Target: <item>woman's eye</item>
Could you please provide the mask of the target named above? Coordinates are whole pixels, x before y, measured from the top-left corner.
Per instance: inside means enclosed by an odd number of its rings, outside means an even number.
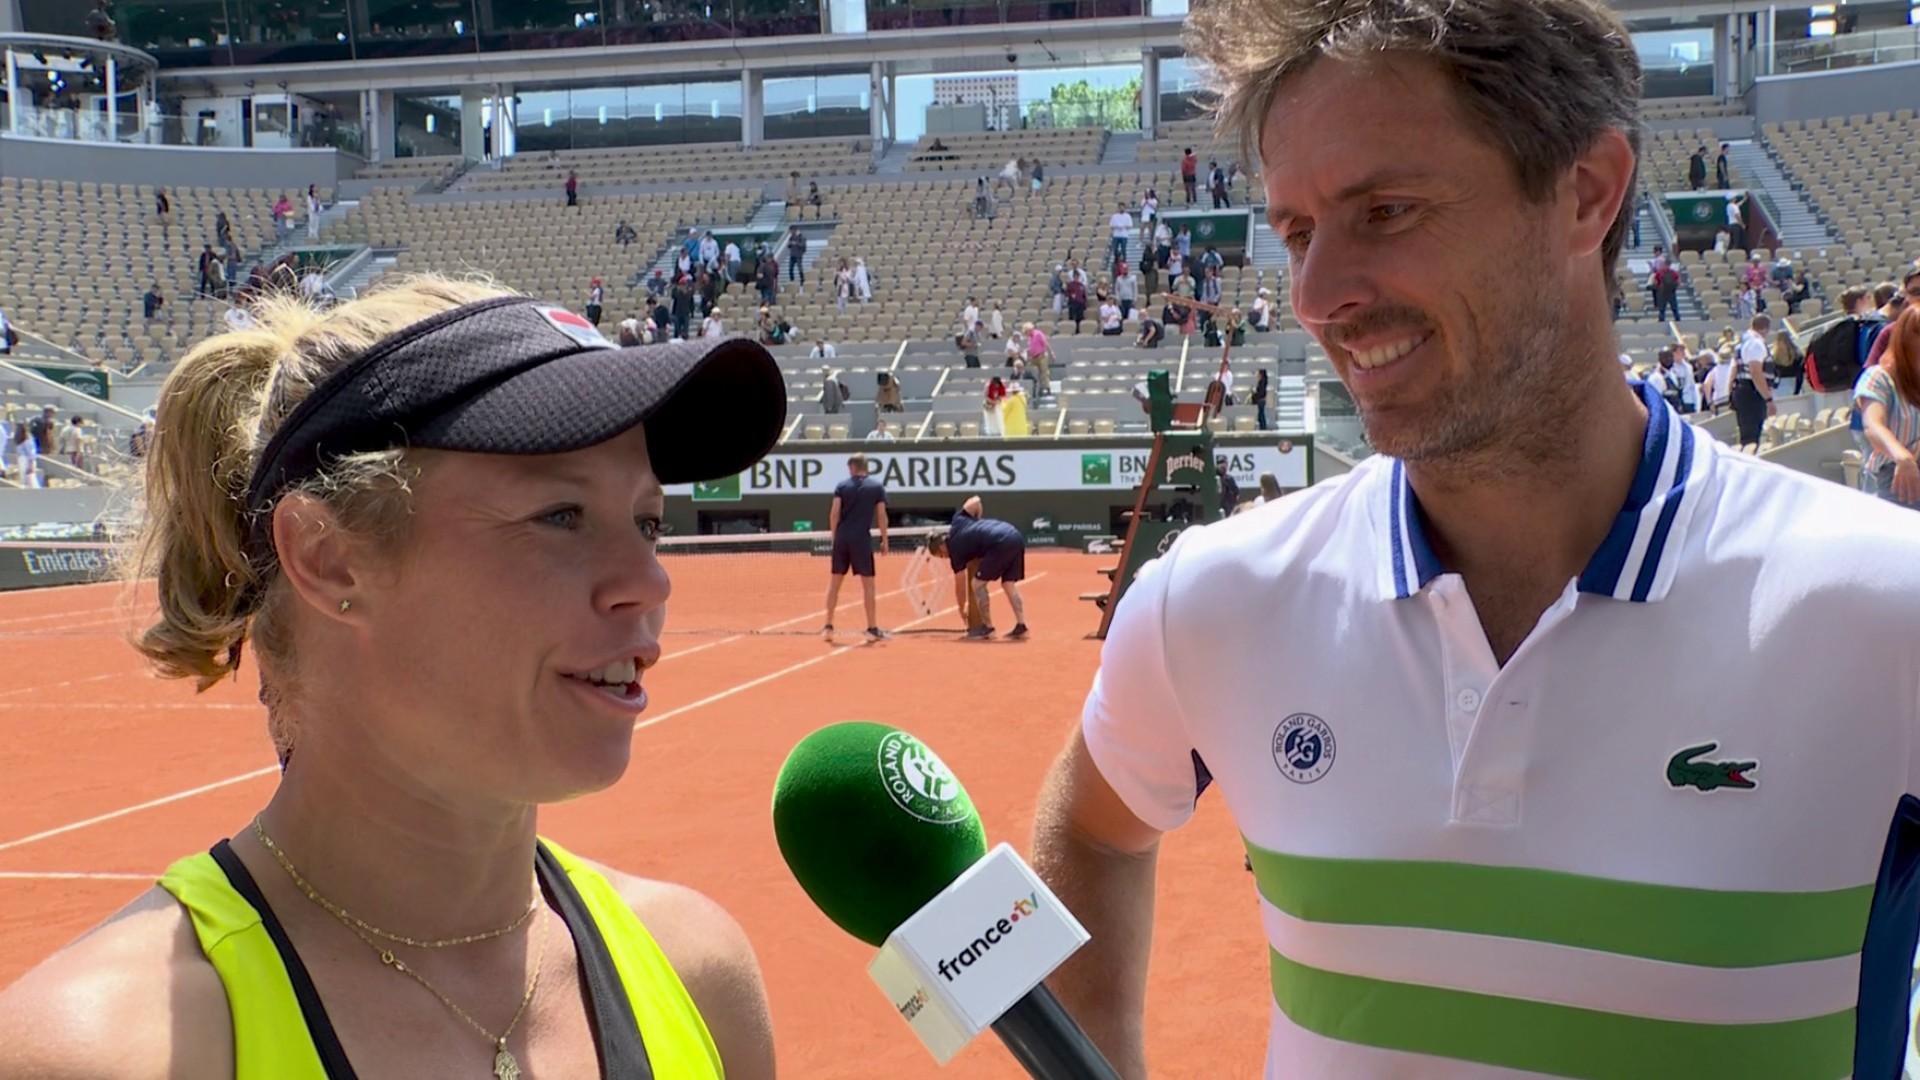
[[[544,513],[537,519],[543,523],[570,530],[579,526],[583,513],[579,507],[573,506],[555,508]]]
[[[1390,221],[1403,216],[1411,209],[1411,205],[1404,203],[1378,205],[1369,211],[1369,219],[1378,222]]]

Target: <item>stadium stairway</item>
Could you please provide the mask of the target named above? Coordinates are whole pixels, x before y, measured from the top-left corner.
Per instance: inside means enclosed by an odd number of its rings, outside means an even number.
[[[1820,214],[1808,201],[1803,191],[1785,176],[1765,142],[1749,139],[1729,143],[1729,158],[1737,179],[1749,186],[1763,189],[1778,208],[1782,219],[1779,223],[1783,246],[1789,248],[1820,248],[1840,245],[1840,239],[1829,227]]]
[[[341,300],[353,299],[372,286],[377,279],[397,264],[397,255],[393,249],[370,249],[366,258],[341,278],[329,281],[329,285]]]
[[[894,143],[876,162],[874,171],[875,175],[904,175],[906,171],[905,166],[917,150],[917,142],[910,140],[902,140]]]
[[[1138,150],[1143,139],[1139,132],[1110,132],[1098,162],[1103,165],[1123,164],[1130,165],[1139,163]]]
[[[1664,214],[1665,210],[1656,210],[1649,200],[1641,198],[1636,209],[1641,243],[1633,244],[1633,234],[1629,232],[1622,254],[1624,262],[1642,286],[1641,295],[1645,294],[1644,283],[1649,275],[1654,247],[1662,244],[1662,229],[1654,217],[1655,213]],[[1682,322],[1701,322],[1707,320],[1707,313],[1690,277],[1683,268],[1681,284],[1676,298]]]

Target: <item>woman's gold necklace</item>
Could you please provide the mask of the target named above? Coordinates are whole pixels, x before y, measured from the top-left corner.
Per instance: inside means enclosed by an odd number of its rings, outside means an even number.
[[[375,952],[383,965],[411,978],[435,996],[453,1013],[488,1040],[495,1048],[493,1071],[496,1080],[517,1080],[521,1074],[517,1061],[507,1048],[508,1039],[523,1017],[535,993],[543,965],[546,937],[544,919],[539,924],[538,942],[531,978],[519,1007],[506,1028],[497,1036],[476,1021],[464,1010],[386,947],[373,940],[373,936],[404,945],[421,948],[441,948],[497,938],[512,932],[526,923],[540,907],[541,896],[536,879],[533,900],[527,911],[507,927],[458,938],[422,941],[386,932],[357,918],[319,894],[297,871],[288,858],[265,832],[257,816],[252,826],[256,838],[272,853],[283,869],[310,900],[337,919]]]

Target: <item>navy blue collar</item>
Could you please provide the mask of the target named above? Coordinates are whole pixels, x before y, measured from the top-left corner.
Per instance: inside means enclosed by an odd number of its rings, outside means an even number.
[[[1699,436],[1648,383],[1630,379],[1629,384],[1641,397],[1649,412],[1640,464],[1625,502],[1608,533],[1578,578],[1579,591],[1636,603],[1662,599],[1673,581],[1676,562],[1694,509],[1700,501],[1712,455],[1698,443]],[[1387,474],[1385,515],[1387,544],[1381,584],[1385,595],[1402,599],[1412,596],[1445,571],[1425,535],[1421,511],[1402,462],[1394,459]]]

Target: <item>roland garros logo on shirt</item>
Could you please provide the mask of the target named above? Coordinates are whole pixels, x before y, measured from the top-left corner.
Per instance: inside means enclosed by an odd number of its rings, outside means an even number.
[[[897,805],[916,818],[934,824],[952,824],[964,820],[971,812],[970,804],[958,781],[937,755],[914,737],[903,732],[893,731],[882,737],[878,751],[878,764],[884,786]]]
[[[1293,782],[1304,784],[1313,783],[1325,775],[1333,766],[1336,750],[1336,742],[1330,726],[1313,714],[1297,713],[1285,718],[1275,729],[1271,749],[1275,763],[1280,772]]]

